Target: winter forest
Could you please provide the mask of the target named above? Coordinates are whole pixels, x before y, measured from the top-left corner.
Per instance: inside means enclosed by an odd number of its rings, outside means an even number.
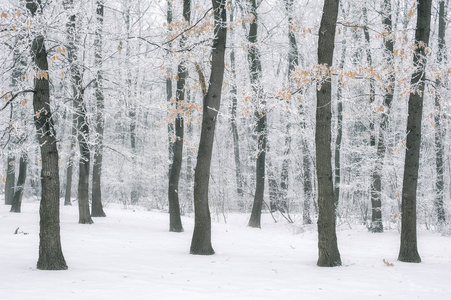
[[[386,269],[403,277],[421,268],[434,275],[429,279],[437,300],[451,292],[445,280],[451,260],[451,172],[450,115],[451,78],[448,0],[210,0],[0,0],[0,192],[6,203],[0,212],[0,256],[7,256],[8,273],[15,269],[67,270],[80,277],[82,265],[74,258],[67,260],[66,254],[88,258],[94,266],[97,259],[86,253],[102,240],[106,243],[123,234],[145,247],[165,241],[178,250],[174,263],[191,260],[190,267],[218,261],[230,267],[224,256],[237,240],[251,247],[259,244],[259,251],[241,250],[250,256],[243,263],[261,255],[282,253],[274,247],[286,242],[292,269],[302,255],[312,274],[310,285],[325,279],[326,285],[343,290],[332,278],[345,268],[316,268],[340,266],[354,268],[355,260],[364,269],[377,264],[372,279],[385,278]],[[301,288],[256,294],[242,286],[241,290],[211,291],[212,295],[245,299],[295,299]],[[164,299],[185,299],[200,295],[194,287],[185,286]],[[172,260],[167,246],[148,254],[158,256],[169,265]],[[402,297],[403,286],[387,283],[390,296]],[[317,300],[328,295],[322,287],[306,294]],[[78,251],[81,236],[95,244]],[[426,296],[410,286],[408,298]],[[355,270],[344,277],[361,278],[365,272]],[[274,268],[261,284],[285,268]],[[425,279],[420,276],[411,278],[413,287]],[[225,277],[239,285],[232,270]],[[6,299],[13,299],[14,288],[10,288]],[[236,232],[237,239],[220,236]],[[377,256],[371,264],[366,252]],[[98,248],[98,253],[120,250]],[[297,274],[287,268],[286,278]],[[367,248],[358,244],[357,240],[367,243]],[[135,255],[124,250],[122,256]],[[368,296],[362,288],[358,295]],[[20,263],[16,255],[28,263]]]

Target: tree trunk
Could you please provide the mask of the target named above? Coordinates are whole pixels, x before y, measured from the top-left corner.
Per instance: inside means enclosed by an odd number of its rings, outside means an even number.
[[[370,229],[371,232],[383,232],[383,228],[381,208],[382,176],[383,167],[386,149],[385,139],[385,135],[388,128],[388,120],[393,99],[393,92],[395,88],[395,77],[394,73],[391,73],[388,78],[388,87],[384,95],[384,109],[382,113],[379,128],[379,133],[376,154],[376,160],[373,172],[372,173],[371,198],[372,208],[372,221]],[[394,42],[390,37],[393,30],[392,27],[392,19],[391,0],[384,0],[384,5],[383,13],[385,14],[383,22],[385,29],[389,34],[384,40],[385,52],[385,60],[388,64],[388,68],[393,67],[394,51]]]
[[[335,141],[334,158],[334,200],[335,209],[337,210],[339,205],[340,194],[341,174],[341,150],[343,131],[343,101],[342,97],[343,91],[342,84],[342,80],[343,79],[339,78],[337,88],[337,133]],[[340,69],[343,69],[346,57],[346,53],[347,49],[346,45],[347,39],[346,40],[347,27],[345,27],[343,33],[342,32],[343,38],[341,42],[342,49],[341,47]]]
[[[237,96],[236,61],[235,56],[235,49],[236,48],[232,47],[230,56],[231,68],[231,74],[232,78],[231,83],[231,89],[230,91],[232,99],[231,116],[230,120],[233,139],[234,154],[235,166],[235,171],[237,194],[240,199],[239,204],[241,208],[244,204],[242,203],[243,193],[243,178],[242,174],[241,165],[239,145],[239,138],[237,122],[236,116],[237,112],[237,107],[238,103]],[[234,21],[234,13],[235,7],[230,8],[230,22],[233,23]],[[230,34],[233,38],[234,32],[233,25],[230,28]],[[231,1],[228,2],[231,3]]]
[[[11,154],[9,154],[7,160],[7,168],[5,184],[5,205],[11,205],[13,201],[14,194],[15,174],[15,156]]]
[[[79,39],[76,30],[76,14],[71,14],[66,25],[68,41],[67,49],[68,53],[68,61],[70,65],[74,106],[77,120],[77,137],[80,154],[79,165],[78,198],[79,218],[79,224],[92,224],[93,222],[91,218],[89,207],[89,183],[90,161],[90,152],[88,144],[89,136],[89,127],[87,122],[86,107],[84,100],[84,91],[82,85],[82,76],[78,67],[77,43]],[[66,0],[64,3],[65,9],[69,11],[73,9],[73,0]]]
[[[206,95],[203,102],[203,113],[201,133],[197,160],[195,172],[194,191],[195,223],[193,235],[190,250],[190,254],[207,255],[215,254],[211,244],[211,219],[208,201],[208,191],[210,175],[210,170],[215,128],[217,116],[219,112],[225,64],[224,63],[226,40],[227,34],[225,0],[212,0],[214,15],[215,36],[212,49],[210,84]]]
[[[381,182],[380,173],[379,171],[376,175],[372,173],[371,192],[371,223],[370,232],[383,232],[384,230],[382,222]],[[365,38],[367,45],[367,49],[366,49],[368,65],[372,67],[373,61],[371,54],[371,47],[370,36],[368,28],[368,14],[365,6],[363,9],[363,17],[365,24],[363,32],[364,32]],[[374,128],[374,114],[372,110],[371,114],[370,127],[370,148],[376,147],[376,142]],[[390,5],[384,9],[385,16],[384,21],[385,28],[391,32],[391,8],[390,3],[387,4]],[[370,78],[370,105],[374,104],[375,94],[374,79]],[[379,142],[376,151],[376,155],[377,155],[375,164],[381,164],[384,158],[385,152],[385,148],[383,153],[379,153]],[[388,62],[392,62],[390,55]],[[389,2],[392,0],[386,0],[384,1]],[[388,39],[384,40],[387,44]],[[389,50],[386,44],[387,52]],[[393,82],[389,81],[390,85]],[[374,169],[378,168],[376,165]],[[388,79],[391,79],[390,75]],[[380,132],[378,136],[381,136]]]
[[[303,224],[305,225],[313,223],[310,215],[312,198],[312,176],[310,167],[311,163],[310,155],[306,138],[304,138],[302,142],[303,175],[304,179],[303,186],[304,195],[303,210]]]
[[[437,217],[437,222],[439,226],[443,226],[446,220],[445,217],[445,213],[443,201],[444,187],[444,163],[443,159],[444,155],[444,147],[445,129],[442,123],[443,115],[441,102],[442,98],[439,92],[441,88],[442,83],[440,78],[436,78],[435,112],[434,118],[435,128],[435,142],[436,164],[436,192],[435,205]],[[446,29],[445,10],[445,1],[441,1],[439,9],[438,44],[438,55],[437,59],[440,66],[443,62],[446,49],[445,46],[445,33]]]
[[[337,245],[337,241],[335,223],[334,191],[332,179],[331,150],[331,78],[329,74],[322,84],[318,85],[317,90],[316,131],[315,135],[316,149],[316,157],[318,188],[318,204],[319,208],[318,225],[318,233],[319,239],[318,243],[319,253],[318,266],[331,267],[341,265],[341,260]],[[339,0],[325,0],[319,33],[318,48],[318,64],[329,69],[332,66],[336,24],[339,4]]]
[[[173,143],[174,127],[172,122],[168,121],[168,157],[169,167],[168,172],[170,173],[172,167],[171,163],[173,159],[172,148],[173,150]],[[172,81],[171,77],[172,73],[172,69],[171,65],[169,64],[170,67],[167,69],[166,88],[166,97],[169,108],[172,98]],[[171,24],[173,18],[172,7],[172,1],[167,1],[167,22],[169,30],[171,30],[170,24]],[[168,43],[168,49],[172,49],[172,43]]]
[[[184,135],[184,120],[182,114],[180,111],[185,100],[185,87],[186,79],[188,76],[188,72],[186,68],[186,63],[183,59],[178,66],[178,75],[176,95],[176,108],[178,112],[175,121],[175,131],[176,139],[173,144],[173,161],[170,169],[168,194],[170,222],[169,231],[174,232],[183,232],[183,228],[180,213],[179,190],[180,173],[182,164]],[[191,0],[183,0],[183,16],[186,22],[189,24],[191,11]],[[186,37],[182,36],[180,43],[182,49],[185,45]]]
[[[34,38],[31,49],[31,55],[36,67],[36,71],[39,75],[34,80],[35,90],[33,97],[34,120],[41,152],[41,159],[42,163],[41,174],[41,183],[42,189],[40,205],[40,231],[39,256],[37,264],[37,268],[43,270],[65,270],[68,268],[61,249],[59,209],[59,193],[60,189],[59,178],[58,155],[57,141],[52,116],[50,104],[49,82],[47,54],[43,36],[39,35]],[[41,3],[28,0],[26,6],[34,17],[34,15]]]
[[[72,205],[71,201],[72,185],[73,170],[73,166],[74,154],[75,156],[74,149],[76,144],[77,136],[76,138],[77,130],[77,117],[75,112],[72,116],[72,122],[71,127],[72,125],[71,134],[71,138],[70,151],[69,149],[70,154],[68,164],[66,170],[66,179],[65,196],[65,200],[64,205]],[[76,109],[75,106],[75,101],[74,104],[74,110]]]
[[[92,180],[92,206],[91,217],[105,217],[106,215],[103,209],[101,187],[101,181],[103,154],[103,149],[104,127],[105,122],[104,115],[104,104],[103,81],[102,58],[102,52],[103,44],[102,40],[103,36],[103,15],[104,7],[103,0],[97,1],[96,14],[97,12],[97,25],[95,35],[94,52],[95,60],[95,64],[98,68],[96,76],[95,89],[96,102],[97,106],[96,123],[96,144],[94,156],[94,162]]]
[[[429,44],[429,38],[431,18],[431,8],[432,0],[419,0],[417,10],[417,25],[415,33],[415,42],[417,46],[414,53],[413,62],[416,69],[413,74],[411,80],[411,87],[416,90],[409,95],[408,109],[407,130],[405,162],[402,195],[402,213],[401,242],[398,260],[405,262],[411,262],[420,263],[421,259],[418,253],[417,246],[416,219],[416,198],[418,178],[421,138],[421,129],[423,102],[423,98],[425,86],[425,74],[426,60],[425,49]]]
[[[258,24],[257,5],[256,0],[250,0],[251,8],[250,7],[251,13],[254,17],[253,21],[250,25],[248,39],[249,43],[248,50],[248,57],[250,72],[250,79],[253,91],[253,96],[257,105],[254,116],[256,120],[257,149],[256,172],[256,186],[252,211],[248,225],[248,226],[256,228],[261,228],[261,211],[263,203],[265,182],[265,173],[267,138],[267,114],[263,92],[263,88],[261,84],[262,70],[260,53],[257,45],[258,37]]]
[[[280,195],[280,199],[278,205],[278,209],[282,212],[288,212],[288,194],[289,172],[290,165],[291,143],[291,135],[290,133],[291,123],[287,122],[286,126],[285,143],[284,158],[282,163],[281,178],[280,189],[281,187]],[[290,88],[294,86],[293,85],[292,77],[299,63],[299,53],[298,53],[296,37],[294,31],[294,24],[292,15],[293,13],[293,0],[285,0],[285,6],[288,17],[288,39],[289,43],[288,62],[288,85]],[[286,115],[286,119],[288,120],[288,115]]]
[[[16,186],[14,190],[14,194],[11,208],[10,212],[15,212],[20,213],[21,211],[21,206],[24,187],[27,173],[27,165],[28,159],[27,155],[24,151],[21,155],[20,159],[19,168],[19,173],[17,182]]]
[[[128,109],[127,113],[129,118],[130,123],[129,127],[130,137],[130,143],[132,163],[132,167],[135,171],[131,175],[131,180],[130,203],[133,205],[137,204],[139,200],[139,179],[136,172],[137,168],[137,156],[136,133],[136,98],[132,92],[132,69],[130,60],[131,56],[130,36],[131,28],[131,21],[130,2],[127,0],[125,2],[125,10],[124,14],[126,30],[127,35],[125,45],[126,43],[126,56],[125,63],[127,67],[126,72],[127,99],[128,103]]]

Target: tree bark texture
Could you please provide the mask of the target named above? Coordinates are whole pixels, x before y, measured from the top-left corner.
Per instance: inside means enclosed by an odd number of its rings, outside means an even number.
[[[257,5],[256,0],[250,0],[251,8],[251,13],[254,17],[253,21],[250,25],[248,39],[249,44],[248,49],[248,57],[250,72],[250,81],[252,86],[254,99],[257,105],[254,117],[256,121],[257,148],[256,171],[256,186],[251,214],[248,226],[255,228],[261,228],[261,212],[263,203],[265,183],[266,152],[267,144],[267,115],[261,80],[262,74],[261,57],[257,43],[258,39],[258,24]]]
[[[185,85],[188,74],[185,61],[183,59],[178,66],[178,75],[176,95],[176,108],[178,112],[175,121],[175,131],[176,139],[173,143],[173,161],[170,169],[169,180],[168,198],[169,204],[169,212],[170,218],[169,231],[174,232],[183,232],[183,228],[180,213],[179,188],[180,175],[182,163],[184,136],[184,121],[182,113],[179,111],[185,101]],[[183,0],[183,17],[189,25],[191,10],[191,0]],[[186,37],[182,36],[180,43],[181,48],[184,48]]]
[[[343,95],[342,80],[343,79],[339,78],[337,88],[337,132],[335,141],[334,158],[334,180],[335,178],[334,187],[334,203],[336,210],[339,205],[340,194],[341,174],[341,151],[343,131]],[[342,34],[343,38],[341,42],[341,48],[340,69],[343,69],[346,57],[347,47],[346,45],[347,39],[346,35],[347,31],[347,27],[345,27]]]
[[[419,0],[417,10],[417,25],[415,33],[416,48],[414,53],[413,62],[416,69],[413,74],[411,80],[411,87],[416,90],[409,95],[408,110],[406,148],[402,195],[402,213],[401,242],[398,260],[405,262],[413,262],[417,263],[421,262],[417,247],[416,209],[418,176],[421,140],[421,129],[423,105],[423,98],[425,86],[425,74],[426,60],[425,49],[429,44],[429,38],[431,18],[431,8],[432,0]]]
[[[62,252],[60,234],[60,221],[59,194],[60,190],[57,141],[52,116],[50,104],[49,82],[47,53],[44,41],[44,36],[40,35],[34,38],[31,48],[31,55],[36,67],[36,72],[41,75],[34,79],[35,90],[33,96],[34,121],[37,133],[38,140],[40,147],[42,165],[41,172],[41,186],[42,188],[40,206],[40,229],[39,256],[37,264],[37,268],[43,270],[65,270],[68,268]],[[40,5],[40,1],[37,2],[27,1],[27,7],[33,16]]]
[[[233,139],[233,143],[235,166],[235,173],[237,190],[237,194],[240,199],[243,198],[243,179],[241,167],[239,140],[237,118],[236,119],[238,102],[237,95],[236,63],[235,54],[235,48],[232,46],[230,55],[231,69],[232,80],[231,83],[231,89],[230,91],[232,100],[231,111],[231,116],[230,120]],[[232,7],[230,11],[230,22],[233,23],[234,21],[234,13],[235,7]],[[233,36],[234,32],[233,25],[230,29],[230,35]],[[242,200],[239,203],[241,207],[243,205]],[[231,3],[231,1],[228,2]]]
[[[72,91],[76,117],[77,119],[77,138],[79,146],[80,155],[79,164],[78,197],[79,219],[79,224],[91,224],[93,223],[90,212],[89,205],[89,184],[90,162],[90,152],[88,144],[89,138],[89,127],[87,122],[86,109],[86,105],[84,101],[84,91],[82,85],[82,76],[78,64],[77,46],[78,36],[76,32],[76,16],[72,10],[73,8],[73,0],[65,0],[65,9],[71,14],[67,23],[66,26],[68,41],[67,47],[68,55],[68,61],[70,65]]]
[[[211,219],[208,201],[208,189],[210,177],[210,171],[216,121],[220,106],[222,87],[224,75],[224,64],[226,40],[227,37],[225,0],[212,0],[214,15],[215,36],[212,49],[211,67],[210,84],[206,95],[203,101],[203,113],[201,133],[195,172],[194,191],[195,225],[190,250],[190,254],[207,255],[215,254],[211,242]]]
[[[168,122],[168,154],[169,168],[168,172],[170,173],[170,169],[172,168],[172,164],[171,163],[173,159],[172,155],[173,145],[173,140],[172,140],[174,133],[174,127],[172,122]],[[172,90],[173,88],[171,76],[170,76],[172,72],[172,68],[171,65],[168,69],[166,81],[166,99],[169,107],[172,99]],[[172,6],[172,1],[167,1],[167,24],[170,25],[173,19]],[[172,43],[168,44],[169,49],[172,49]],[[171,30],[169,25],[168,27],[170,31]]]
[[[71,134],[71,140],[69,157],[68,164],[66,170],[66,177],[65,198],[64,205],[72,205],[71,200],[72,188],[73,166],[74,154],[75,156],[74,149],[76,144],[77,136],[76,137],[77,131],[77,118],[76,113],[73,113],[72,118],[72,122],[71,127],[72,125]],[[75,101],[74,104],[73,102],[74,109],[75,111]]]
[[[13,199],[10,212],[15,212],[20,213],[21,211],[21,206],[24,188],[27,172],[27,167],[28,159],[27,155],[24,151],[21,155],[19,165],[19,173],[16,185],[14,192]]]
[[[5,205],[11,205],[13,201],[14,194],[15,176],[15,156],[11,154],[9,154],[7,160],[6,174],[5,187]]]
[[[129,126],[130,139],[131,157],[133,169],[137,170],[137,155],[136,112],[137,106],[136,99],[136,95],[133,95],[132,88],[133,84],[131,62],[130,63],[131,53],[130,37],[131,29],[131,5],[129,1],[125,1],[125,10],[124,15],[127,38],[125,43],[126,45],[125,63],[127,67],[126,70],[126,79],[128,108],[127,112],[130,123]],[[130,202],[133,206],[138,203],[140,195],[139,194],[140,186],[139,181],[139,177],[137,176],[137,172],[132,172],[131,177],[131,181]]]
[[[303,207],[303,224],[305,225],[313,223],[311,217],[312,189],[312,184],[311,163],[311,159],[306,138],[304,138],[302,142],[303,167],[304,173],[303,171],[303,176],[304,180],[303,185],[304,198]]]
[[[340,254],[338,250],[335,223],[334,189],[332,180],[331,147],[331,78],[330,74],[317,89],[316,131],[315,135],[316,149],[316,157],[318,188],[318,204],[319,208],[318,225],[318,240],[319,256],[317,265],[326,267],[341,266],[341,261]],[[318,48],[318,64],[328,68],[332,67],[336,24],[339,4],[339,0],[325,0],[319,33]]]
[[[379,128],[379,132],[377,145],[375,165],[372,174],[371,196],[372,212],[372,220],[370,230],[372,232],[378,233],[383,232],[382,213],[381,209],[382,205],[381,192],[382,194],[382,174],[385,155],[387,148],[385,141],[385,136],[388,129],[388,124],[390,111],[393,98],[393,92],[395,88],[395,76],[393,72],[388,77],[388,87],[384,94],[384,109],[382,113]],[[383,9],[384,17],[383,24],[386,30],[389,34],[384,40],[386,62],[388,63],[388,68],[392,68],[394,56],[394,41],[390,38],[392,31],[392,17],[391,0],[384,0]]]
[[[96,76],[95,91],[97,111],[96,116],[96,144],[94,158],[92,181],[92,204],[91,217],[105,217],[106,215],[103,209],[101,187],[102,187],[101,180],[102,171],[103,153],[104,123],[105,125],[104,112],[104,108],[103,77],[102,63],[103,35],[103,16],[104,6],[103,1],[97,1],[97,6],[96,10],[97,18],[97,25],[95,35],[94,52],[95,60],[95,64],[98,68]]]
[[[437,222],[440,226],[444,225],[446,220],[443,200],[444,196],[444,149],[445,129],[443,125],[443,114],[441,100],[442,102],[441,96],[439,92],[442,84],[440,77],[436,81],[435,110],[434,120],[435,126],[436,173],[437,175],[435,186],[436,186],[436,192],[435,205],[437,218]],[[445,46],[446,18],[445,11],[445,1],[441,1],[439,8],[438,43],[438,63],[442,65],[446,49]]]

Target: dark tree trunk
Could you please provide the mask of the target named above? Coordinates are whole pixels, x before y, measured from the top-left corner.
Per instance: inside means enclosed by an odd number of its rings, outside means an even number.
[[[5,183],[5,205],[11,205],[13,201],[14,194],[15,174],[15,159],[14,155],[10,154],[9,153],[7,160],[7,171]]]
[[[175,131],[176,139],[173,144],[173,160],[170,171],[169,178],[169,187],[168,191],[169,209],[170,220],[169,231],[174,232],[183,232],[183,228],[180,213],[179,190],[180,173],[182,164],[184,135],[184,121],[182,113],[178,113],[175,120]],[[188,74],[185,61],[181,61],[178,67],[178,75],[176,95],[176,107],[177,111],[181,110],[182,106],[185,101],[185,85]],[[183,17],[189,25],[191,10],[191,0],[183,0]],[[181,48],[184,48],[186,37],[182,36],[180,43]]]
[[[103,15],[104,7],[103,0],[97,2],[96,15],[97,13],[97,25],[95,35],[94,53],[95,59],[95,64],[98,68],[96,76],[95,89],[95,93],[97,105],[96,124],[96,144],[94,156],[94,160],[92,180],[92,206],[91,217],[105,217],[106,215],[103,209],[101,187],[101,181],[103,154],[103,149],[104,127],[105,122],[104,115],[104,104],[103,81],[102,58],[102,52],[103,44],[102,40],[103,36]]]
[[[34,120],[41,152],[41,159],[42,163],[41,174],[41,183],[42,189],[40,205],[40,231],[39,256],[37,264],[37,268],[43,270],[65,270],[68,268],[63,255],[61,247],[60,230],[60,218],[59,197],[60,191],[57,142],[52,116],[50,103],[48,65],[46,48],[44,42],[44,37],[40,35],[34,38],[31,49],[31,55],[36,67],[36,72],[41,75],[34,79],[35,90],[33,98]],[[26,6],[30,11],[33,16],[40,5],[40,1],[36,2],[29,0]]]
[[[68,53],[68,61],[70,65],[71,79],[73,98],[77,122],[77,137],[80,154],[79,165],[78,198],[79,218],[79,224],[92,224],[93,222],[91,218],[89,207],[89,183],[90,161],[90,152],[88,144],[89,136],[89,128],[86,115],[86,108],[84,100],[84,91],[82,85],[82,76],[79,69],[78,63],[77,47],[76,42],[78,42],[78,35],[76,32],[76,15],[74,14],[70,16],[66,25],[68,41],[67,47]],[[73,9],[73,0],[66,0],[64,4],[67,11]]]
[[[10,212],[15,212],[20,213],[21,211],[21,206],[24,187],[27,173],[27,164],[28,158],[26,153],[22,153],[20,158],[19,169],[19,173],[17,182],[16,186],[14,190],[14,194],[11,208]]]
[[[171,163],[173,159],[172,155],[173,143],[174,128],[172,122],[168,122],[168,155],[169,167],[168,176],[173,165]],[[166,81],[166,94],[168,106],[172,105],[170,104],[172,99],[172,78],[171,80],[172,67],[169,67],[168,69]],[[172,1],[167,1],[167,22],[169,30],[171,30],[169,25],[171,24],[173,18],[172,15]],[[172,49],[172,43],[168,44],[169,49]]]
[[[126,72],[127,99],[128,103],[128,109],[127,113],[129,118],[130,124],[129,126],[132,167],[135,171],[131,175],[131,181],[130,202],[133,206],[138,203],[140,195],[139,194],[140,187],[138,174],[136,173],[137,167],[137,160],[136,117],[136,95],[133,95],[132,88],[133,83],[132,80],[132,70],[130,58],[131,58],[130,31],[131,33],[131,14],[130,9],[131,5],[129,1],[125,1],[125,10],[124,15],[127,38],[125,43],[126,45],[126,52],[125,63],[127,67]]]
[[[335,209],[337,210],[339,203],[340,195],[341,173],[341,150],[343,131],[343,104],[342,95],[343,91],[342,84],[342,80],[343,79],[339,78],[337,88],[337,133],[335,141],[334,158],[334,180],[335,178],[334,187],[334,201]],[[343,33],[342,32],[343,38],[341,43],[341,47],[340,69],[343,69],[346,57],[346,43],[347,39],[346,37],[347,27],[345,27]]]
[[[70,154],[68,164],[66,170],[66,177],[65,198],[64,205],[72,205],[71,201],[72,185],[73,170],[73,166],[74,154],[75,156],[74,149],[76,144],[77,124],[77,117],[75,113],[74,113],[72,117],[72,124],[71,135]],[[75,108],[75,101],[74,103],[74,110]]]
[[[210,175],[210,170],[215,128],[217,116],[219,111],[224,73],[224,63],[227,29],[225,25],[227,20],[225,5],[226,0],[212,0],[214,15],[215,36],[212,49],[211,67],[210,84],[206,95],[203,101],[203,113],[201,133],[197,160],[195,172],[194,191],[195,225],[190,250],[190,254],[207,255],[215,254],[211,244],[211,219],[208,201],[208,191]]]
[[[240,199],[238,204],[241,206],[243,205],[242,201],[243,195],[243,178],[241,169],[241,165],[239,145],[239,139],[237,121],[236,117],[237,111],[238,100],[237,99],[236,59],[235,58],[235,49],[236,48],[232,47],[230,56],[232,81],[231,82],[231,89],[230,91],[232,99],[231,114],[231,118],[230,118],[233,140],[236,179],[237,193]],[[230,22],[233,23],[234,21],[234,11],[235,7],[232,7],[230,11]],[[230,29],[230,35],[233,36],[234,32],[233,25]]]
[[[435,110],[434,120],[435,126],[435,141],[436,163],[436,171],[437,175],[436,182],[436,192],[435,205],[437,216],[437,222],[441,227],[446,222],[443,200],[444,188],[444,147],[445,129],[442,123],[443,117],[440,91],[442,83],[439,77],[436,81]],[[446,29],[445,10],[445,1],[441,1],[439,9],[438,44],[438,63],[442,65],[446,49],[445,46],[445,33]]]
[[[312,180],[310,154],[309,152],[306,138],[304,138],[302,142],[303,168],[304,172],[303,177],[304,178],[303,185],[304,196],[303,209],[303,224],[307,225],[313,223],[310,215],[312,198]]]
[[[256,111],[254,116],[256,120],[257,149],[256,172],[256,186],[252,211],[248,225],[248,226],[256,228],[261,228],[261,211],[263,203],[265,182],[266,146],[267,148],[267,116],[263,92],[263,88],[261,84],[262,70],[260,54],[257,43],[258,39],[258,20],[256,0],[250,0],[251,8],[250,6],[251,13],[254,17],[253,21],[250,25],[248,39],[249,43],[248,52],[248,57],[250,72],[250,79],[253,91],[253,96],[257,105]]]
[[[382,176],[383,167],[386,149],[385,139],[385,135],[388,128],[388,122],[395,85],[395,76],[393,72],[388,77],[388,87],[384,95],[384,109],[382,113],[379,128],[379,133],[376,154],[376,160],[372,176],[371,196],[372,210],[372,221],[370,231],[376,233],[383,232],[383,228],[381,208]],[[392,31],[392,19],[391,0],[384,0],[383,8],[384,18],[383,23],[386,31],[391,35]],[[394,44],[392,39],[388,37],[384,39],[385,53],[385,59],[388,64],[388,68],[393,65],[394,53]]]
[[[416,217],[416,198],[418,178],[421,138],[421,127],[423,103],[423,98],[425,86],[425,74],[426,60],[425,49],[429,44],[429,38],[431,18],[431,8],[432,0],[419,0],[417,10],[417,25],[415,33],[415,39],[417,47],[414,53],[413,62],[416,69],[413,74],[411,80],[411,86],[417,91],[411,93],[409,97],[408,108],[407,130],[405,164],[404,171],[402,195],[402,213],[401,242],[398,260],[405,262],[411,262],[420,263],[421,259],[418,253],[417,246]]]
[[[318,204],[319,208],[318,225],[318,233],[319,239],[318,243],[319,253],[318,266],[331,267],[341,265],[341,260],[337,245],[337,241],[335,223],[334,191],[332,179],[331,148],[331,78],[330,74],[321,85],[318,85],[317,92],[316,131],[315,135],[316,149],[316,157],[318,188]],[[318,64],[328,68],[332,67],[336,24],[339,4],[339,0],[325,0],[319,33],[318,50]]]
[[[274,168],[271,161],[270,148],[269,142],[267,145],[267,151],[268,156],[266,160],[268,165],[267,176],[269,192],[270,208],[271,212],[274,212],[280,209],[279,204],[280,191],[278,182],[277,181],[276,176],[274,173]]]

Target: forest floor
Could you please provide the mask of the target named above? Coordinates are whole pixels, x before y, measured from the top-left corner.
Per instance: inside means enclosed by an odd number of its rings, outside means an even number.
[[[451,299],[451,238],[427,231],[419,231],[419,252],[423,262],[419,264],[403,263],[396,260],[399,248],[399,231],[391,230],[381,234],[371,234],[364,227],[343,225],[338,227],[338,240],[343,266],[332,268],[321,268],[316,266],[317,254],[317,235],[315,226],[296,226],[281,220],[276,224],[268,214],[263,215],[262,229],[251,229],[246,226],[248,215],[240,214],[228,214],[227,223],[213,222],[212,239],[216,254],[212,256],[194,256],[189,254],[193,225],[193,218],[183,217],[184,233],[168,233],[168,217],[167,213],[147,211],[139,208],[125,210],[121,206],[109,205],[105,210],[107,218],[94,218],[95,225],[78,225],[78,206],[61,207],[61,229],[63,250],[69,269],[65,271],[41,271],[36,269],[39,238],[39,203],[24,203],[20,214],[9,213],[9,206],[1,205],[0,210],[0,300],[23,299],[122,299],[226,299],[230,300],[241,299],[335,299]]]

